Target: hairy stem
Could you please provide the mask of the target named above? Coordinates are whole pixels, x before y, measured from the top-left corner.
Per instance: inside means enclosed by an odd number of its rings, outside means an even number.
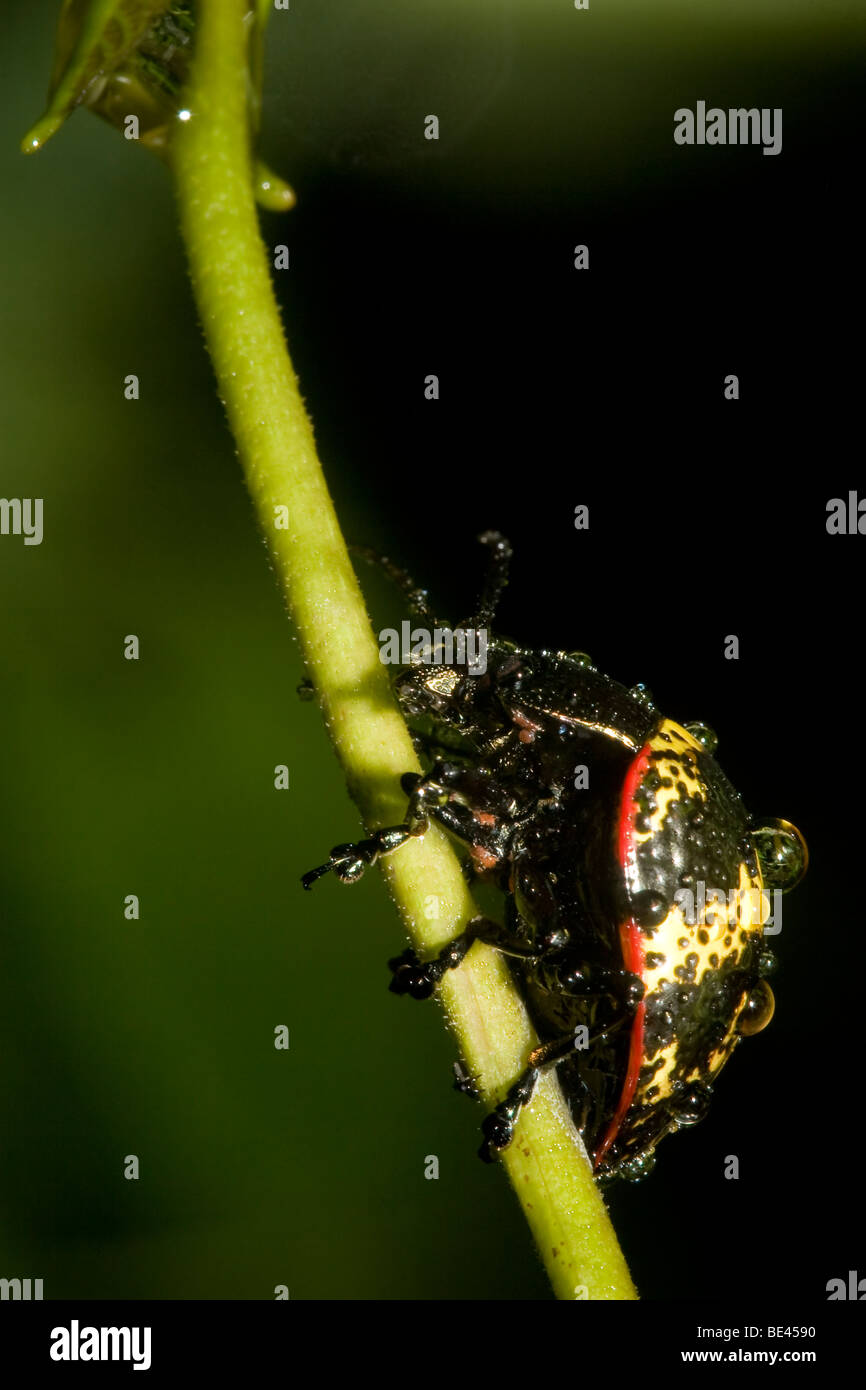
[[[398,786],[400,774],[419,766],[382,663],[318,460],[313,434],[286,346],[255,211],[249,139],[247,0],[202,0],[186,103],[193,116],[178,129],[173,154],[182,226],[196,299],[222,398],[250,492],[350,794],[369,827],[402,821],[406,801]],[[625,1299],[637,1297],[586,1158],[553,1079],[542,1082],[503,1158],[559,1298]],[[476,944],[463,966],[447,975],[439,991],[462,1053],[488,1103],[501,1096],[521,1069],[536,1037],[502,960],[489,949]],[[433,828],[381,863],[389,888],[417,949],[430,953],[452,938],[477,911],[446,837]],[[424,909],[431,894],[438,898],[438,918],[428,921]]]

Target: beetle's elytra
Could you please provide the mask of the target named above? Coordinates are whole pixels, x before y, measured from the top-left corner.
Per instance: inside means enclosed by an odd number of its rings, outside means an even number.
[[[586,654],[526,650],[488,633],[487,626],[506,580],[510,546],[491,531],[480,538],[492,549],[491,567],[478,613],[453,632],[486,633],[486,670],[476,675],[434,645],[428,662],[406,666],[396,678],[397,695],[410,722],[425,721],[427,733],[418,737],[433,761],[426,775],[408,774],[401,782],[409,797],[406,820],[355,844],[336,846],[327,863],[303,876],[306,889],[329,870],[347,883],[436,819],[466,848],[474,872],[499,886],[505,897],[505,925],[478,917],[432,961],[421,963],[411,949],[391,962],[393,991],[426,998],[447,969],[458,968],[473,942],[480,939],[508,955],[541,1043],[503,1100],[484,1121],[483,1158],[505,1148],[541,1071],[554,1066],[599,1178],[640,1178],[650,1169],[659,1139],[705,1114],[713,1083],[741,1036],[759,1031],[773,1015],[773,996],[766,979],[775,963],[764,936],[769,890],[792,888],[806,870],[807,850],[801,834],[785,820],[754,822],[714,758],[715,736],[704,724],[679,725],[659,714],[644,686],[629,689],[596,671]],[[410,577],[383,562],[410,597],[414,610],[442,631]]]

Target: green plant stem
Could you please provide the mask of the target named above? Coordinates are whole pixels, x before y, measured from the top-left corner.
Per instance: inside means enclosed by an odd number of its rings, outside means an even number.
[[[406,811],[398,777],[419,766],[377,648],[318,459],[313,435],[284,338],[254,204],[247,99],[247,0],[202,0],[186,103],[193,117],[178,130],[173,155],[182,226],[196,299],[218,384],[251,495],[348,788],[368,826],[398,823]],[[503,1160],[525,1211],[558,1298],[624,1299],[637,1297],[583,1149],[553,1078],[544,1078]],[[465,1059],[488,1103],[499,1097],[521,1069],[536,1039],[505,965],[495,952],[476,944],[463,966],[447,975],[439,991]],[[389,887],[416,948],[429,954],[451,939],[477,911],[447,837],[433,828],[381,863]],[[438,914],[430,920],[424,911],[435,898]],[[344,891],[330,882],[319,891]]]

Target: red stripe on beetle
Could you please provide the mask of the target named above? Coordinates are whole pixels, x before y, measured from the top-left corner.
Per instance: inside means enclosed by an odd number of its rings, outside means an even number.
[[[632,763],[625,780],[621,799],[617,850],[619,863],[625,877],[636,862],[635,832],[635,822],[637,811],[636,794],[650,764],[651,744],[647,743]],[[599,1147],[594,1156],[594,1168],[598,1168],[604,1156],[614,1141],[635,1095],[643,1055],[645,1014],[646,1008],[643,1000],[637,1007],[631,1029],[627,1070],[617,1108]],[[643,936],[640,928],[633,917],[619,927],[624,968],[643,979],[645,965]]]

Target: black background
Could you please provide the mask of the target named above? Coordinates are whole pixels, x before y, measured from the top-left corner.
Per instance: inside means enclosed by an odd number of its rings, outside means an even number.
[[[609,1192],[614,1221],[627,1226],[633,1276],[653,1297],[700,1298],[712,1293],[811,1295],[813,1266],[842,1274],[863,1242],[863,1204],[854,1196],[860,1139],[858,930],[861,537],[827,535],[827,501],[858,487],[858,354],[849,317],[858,279],[849,173],[859,156],[837,105],[829,123],[780,160],[729,150],[721,178],[700,169],[689,182],[596,210],[558,189],[547,201],[501,197],[491,209],[371,194],[368,183],[324,180],[316,192],[323,223],[292,252],[328,266],[340,341],[328,344],[328,379],[339,381],[340,412],[318,429],[325,459],[332,439],[350,440],[355,469],[333,481],[336,500],[359,493],[380,519],[380,530],[349,539],[379,546],[413,573],[451,621],[468,612],[482,580],[484,555],[473,539],[486,527],[501,529],[515,545],[511,582],[499,612],[500,629],[528,646],[589,650],[599,668],[628,684],[642,679],[671,718],[709,721],[720,737],[718,758],[755,814],[782,815],[804,831],[812,858],[806,881],[785,901],[774,1023],[741,1049],[718,1084],[711,1121],[662,1148],[650,1181]],[[289,315],[300,338],[319,312],[293,279]],[[741,1181],[723,1181],[721,1154],[740,1155]],[[424,401],[422,379],[433,370],[440,376],[440,401]],[[589,244],[591,271],[572,269],[572,246]],[[740,401],[724,400],[724,377],[739,375]],[[740,637],[739,661],[722,657],[726,634]],[[574,530],[574,507],[589,506],[590,531]],[[351,226],[352,257],[341,256]]]

